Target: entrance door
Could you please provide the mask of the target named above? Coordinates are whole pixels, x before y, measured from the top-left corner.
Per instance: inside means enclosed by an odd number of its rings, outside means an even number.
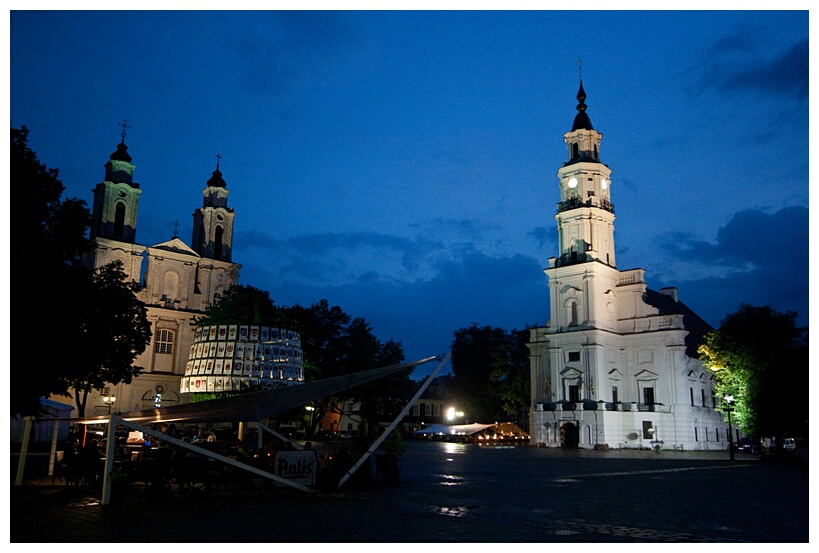
[[[564,422],[560,428],[560,441],[562,447],[574,449],[578,448],[579,440],[579,431],[577,425],[572,422]]]

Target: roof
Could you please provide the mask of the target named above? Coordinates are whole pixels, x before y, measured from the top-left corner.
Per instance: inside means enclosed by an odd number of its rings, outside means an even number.
[[[431,425],[423,429],[413,432],[413,434],[420,435],[433,435],[437,434],[454,435],[462,435],[467,436],[479,433],[491,428],[496,434],[511,435],[515,434],[526,436],[529,435],[512,422],[490,424],[476,423],[461,425],[453,425],[439,424]]]
[[[661,315],[678,314],[683,315],[683,325],[688,334],[685,339],[686,347],[686,353],[689,357],[698,358],[697,348],[703,343],[703,336],[715,329],[687,306],[681,302],[666,294],[649,289],[646,289],[644,300],[647,304],[658,309]]]
[[[312,401],[338,393],[434,360],[439,360],[439,355],[411,362],[364,371],[287,387],[247,393],[229,397],[168,407],[123,413],[117,415],[123,419],[141,424],[163,422],[259,422],[294,408],[302,406]]]
[[[577,98],[578,102],[577,109],[578,113],[575,117],[571,131],[582,129],[585,130],[594,130],[589,117],[586,113],[587,106],[584,102],[587,97],[583,87],[582,81],[581,79]]]

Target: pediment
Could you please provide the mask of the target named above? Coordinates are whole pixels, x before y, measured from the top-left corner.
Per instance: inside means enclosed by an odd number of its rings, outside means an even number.
[[[200,256],[180,239],[174,236],[171,240],[149,247],[149,250],[159,250],[193,256],[198,258]]]
[[[583,377],[583,373],[577,369],[573,367],[567,367],[561,371],[560,375],[565,379],[579,379]]]
[[[621,372],[617,369],[612,369],[608,374],[609,379],[616,380],[621,380],[623,376]]]
[[[657,374],[651,371],[647,370],[642,370],[634,376],[639,380],[655,380],[659,377]]]

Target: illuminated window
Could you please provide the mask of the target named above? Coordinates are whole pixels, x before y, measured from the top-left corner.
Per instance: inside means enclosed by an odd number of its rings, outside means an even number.
[[[173,350],[174,332],[166,329],[161,329],[157,331],[156,338],[155,352],[162,354],[172,354]]]

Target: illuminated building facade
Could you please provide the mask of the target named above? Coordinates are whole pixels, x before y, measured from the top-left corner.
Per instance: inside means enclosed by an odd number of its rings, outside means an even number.
[[[122,412],[187,402],[187,394],[180,394],[180,382],[185,374],[194,337],[193,319],[203,314],[209,306],[220,298],[228,288],[238,281],[240,265],[232,262],[233,229],[235,213],[227,204],[228,190],[217,161],[216,169],[204,188],[202,206],[194,211],[192,246],[187,245],[175,235],[167,241],[151,246],[136,243],[138,208],[142,189],[133,179],[135,166],[128,152],[123,131],[122,141],[105,166],[105,179],[94,190],[90,236],[96,247],[89,257],[88,263],[96,268],[115,260],[122,260],[127,276],[143,286],[137,297],[147,305],[147,316],[152,328],[152,340],[144,352],[135,359],[135,364],[145,370],[129,384],[120,384],[89,395],[86,416],[105,415],[110,411],[104,398],[116,397],[112,409]]]
[[[679,300],[677,288],[665,288],[658,292],[647,288],[642,269],[619,270],[616,266],[614,239],[615,206],[612,202],[611,169],[601,161],[601,133],[595,130],[586,111],[586,96],[581,79],[576,116],[571,130],[564,135],[568,160],[558,170],[560,197],[557,208],[559,256],[550,258],[546,272],[550,290],[550,319],[545,327],[530,329],[531,394],[530,431],[531,443],[549,447],[653,448],[658,445],[667,449],[700,450],[727,449],[728,428],[713,396],[712,375],[705,369],[696,352],[702,336],[713,329]]]

